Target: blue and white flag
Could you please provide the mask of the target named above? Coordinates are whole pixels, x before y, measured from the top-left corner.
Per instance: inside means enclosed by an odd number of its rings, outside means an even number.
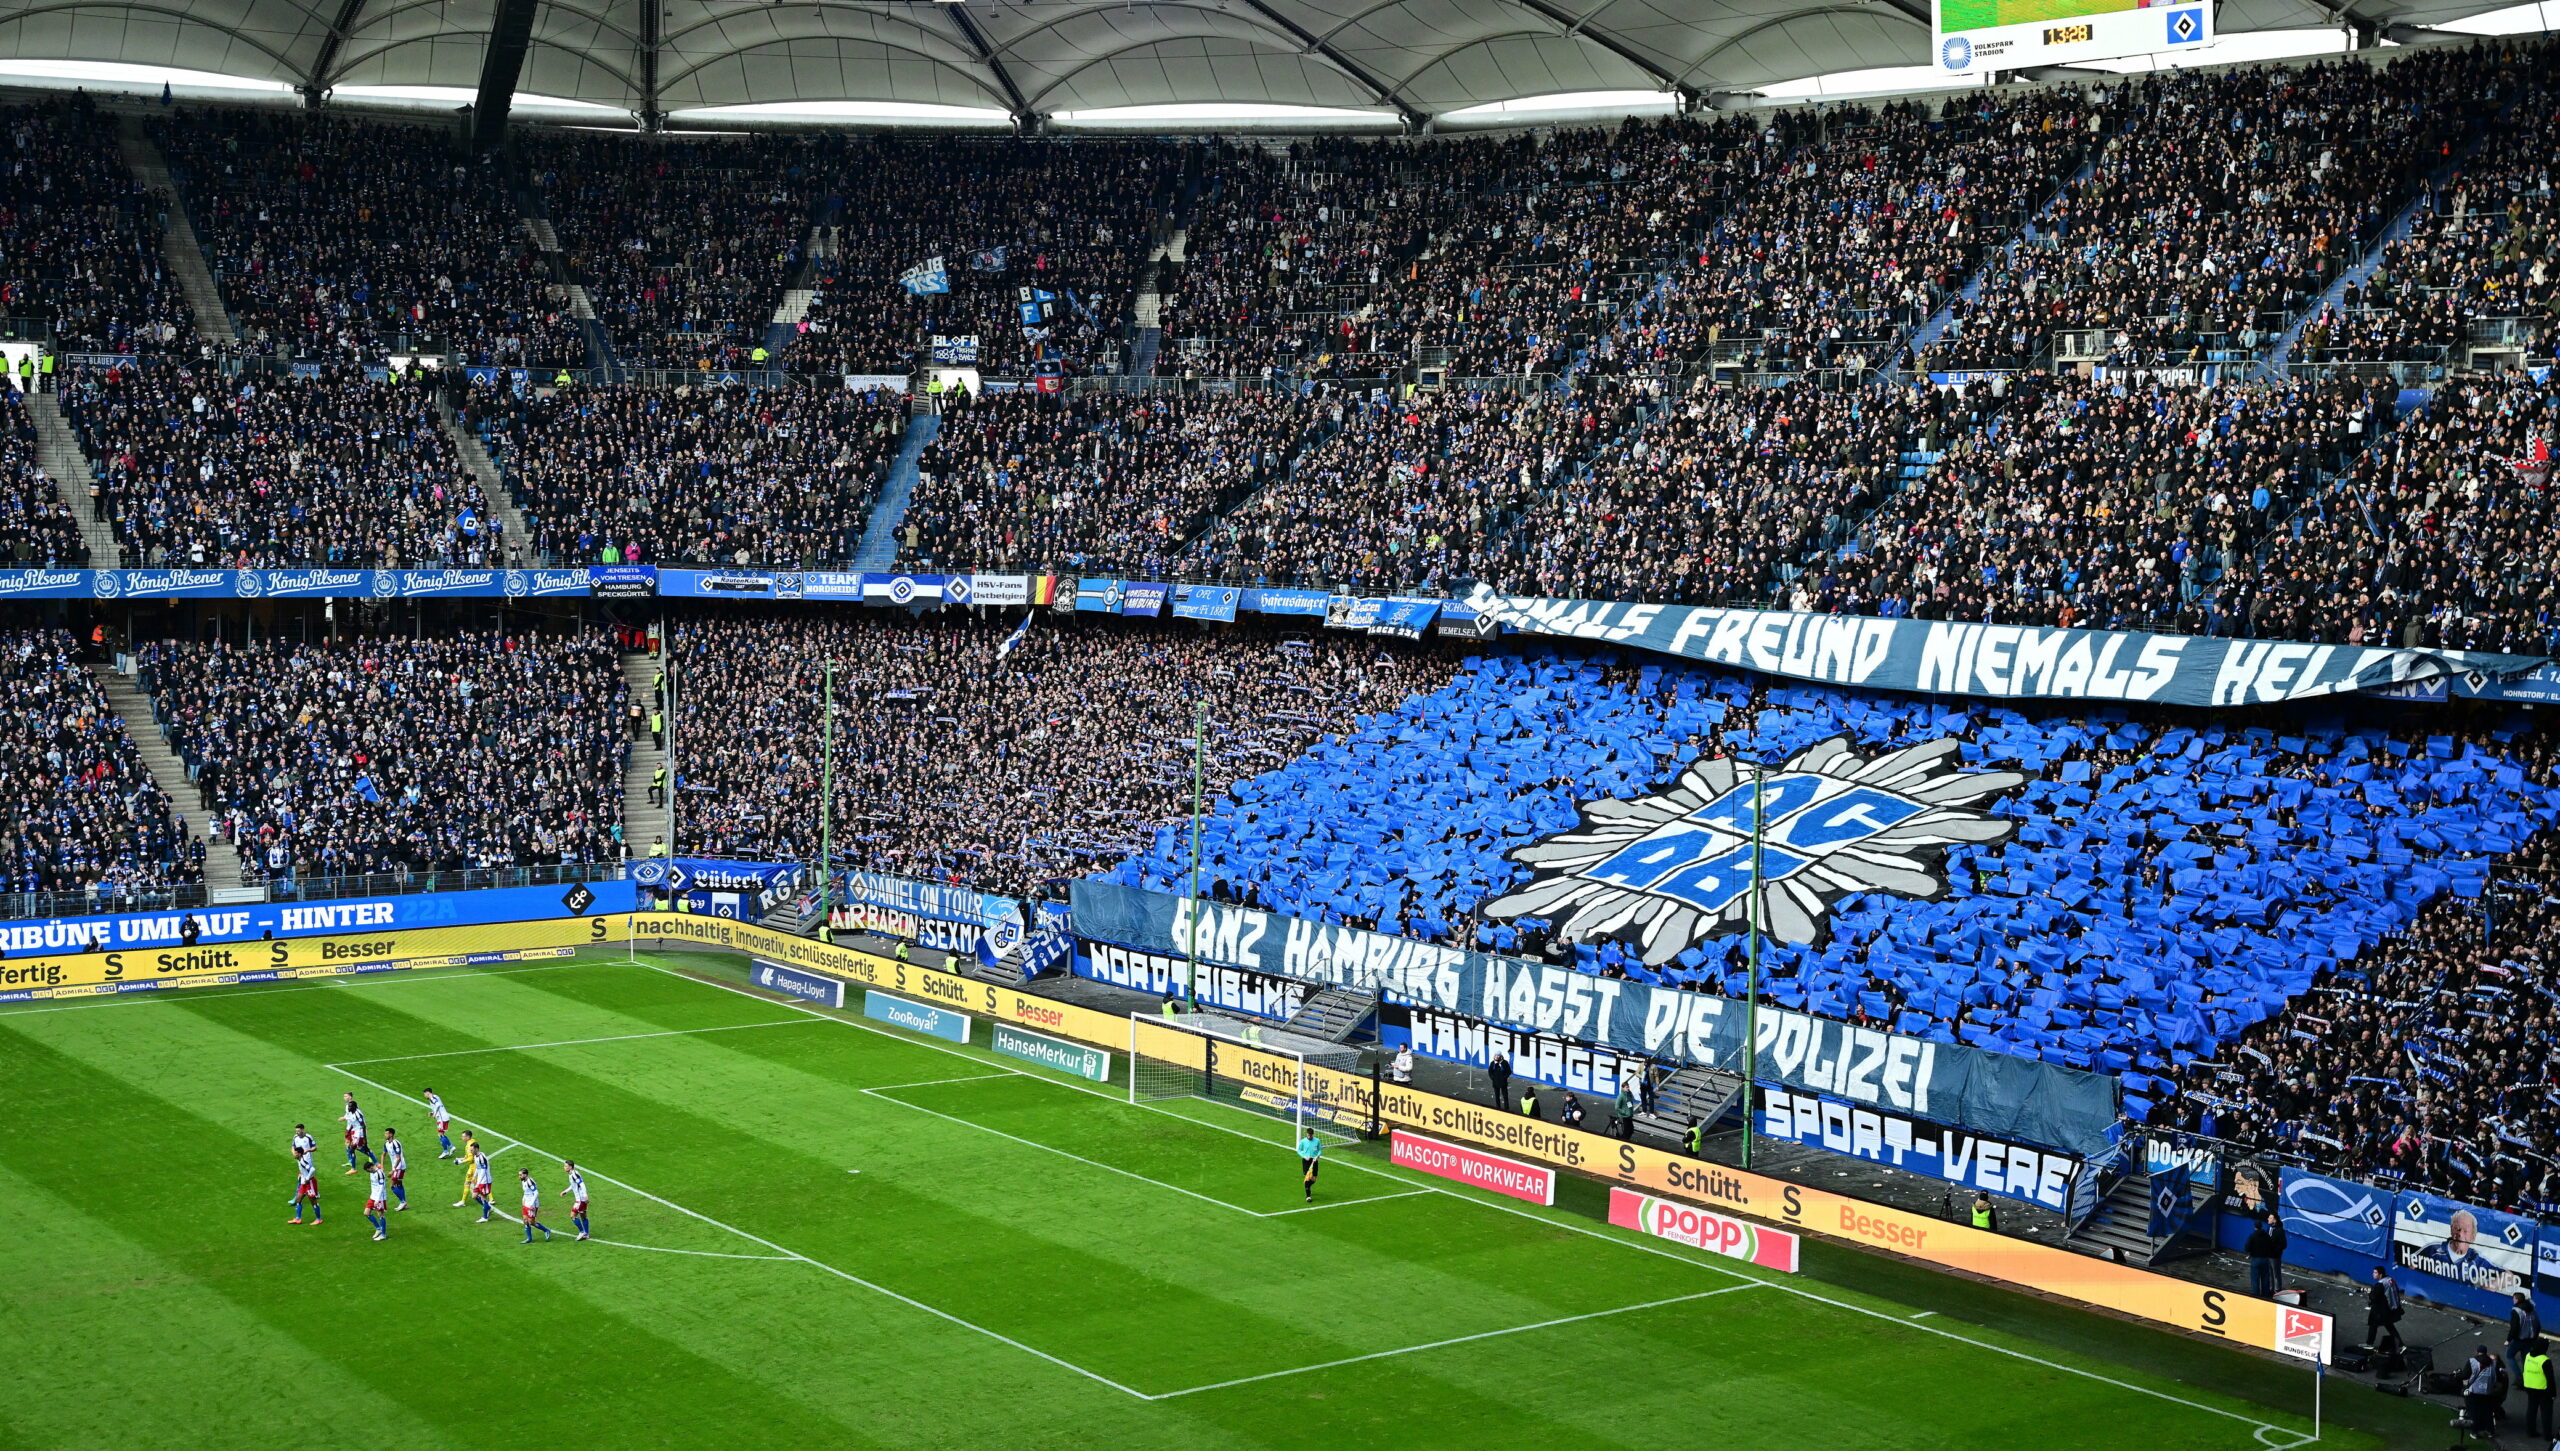
[[[1003,660],[1026,639],[1032,620],[1031,613],[1027,611],[1024,617],[1011,633],[997,646],[996,655],[997,660]]]
[[[466,507],[457,516],[457,526],[464,535],[476,538],[480,531],[480,522],[475,512]]]
[[[899,282],[911,295],[945,294],[950,291],[947,271],[942,256],[935,255],[912,267],[900,275]]]
[[[383,799],[379,790],[369,775],[358,776],[354,788],[357,794],[369,803],[380,804]]]

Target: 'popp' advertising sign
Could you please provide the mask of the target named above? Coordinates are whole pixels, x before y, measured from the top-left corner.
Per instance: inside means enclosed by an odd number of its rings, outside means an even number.
[[[1797,1271],[1799,1239],[1789,1232],[1756,1225],[1705,1208],[1652,1197],[1614,1186],[1610,1194],[1609,1223],[1790,1274]]]

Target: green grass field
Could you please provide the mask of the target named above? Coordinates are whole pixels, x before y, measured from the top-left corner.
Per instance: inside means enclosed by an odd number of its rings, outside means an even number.
[[[1589,1184],[1547,1211],[1395,1171],[1375,1149],[1342,1150],[1306,1208],[1281,1123],[1190,1099],[1146,1107],[1018,1062],[780,1003],[715,981],[726,960],[678,956],[41,1003],[0,1011],[1,1316],[14,1366],[0,1404],[0,1445],[15,1447],[291,1446],[1364,1447],[2279,1448],[2307,1440],[2308,1377],[2225,1351],[1826,1246],[1791,1278],[1637,1239],[1595,1221]],[[512,1222],[475,1223],[414,1096],[432,1086],[493,1150],[504,1215],[518,1165],[534,1166],[562,1235],[527,1247]],[[372,1243],[333,1128],[343,1089],[410,1143],[412,1207]],[[326,1225],[288,1228],[288,1133],[299,1119],[321,1136]],[[557,1165],[565,1153],[588,1169],[599,1243],[570,1242]],[[2323,1445],[2372,1446],[2375,1435],[2331,1427]]]
[[[1939,29],[1948,33],[2027,23],[2072,21],[2095,15],[2140,9],[2142,0],[1939,0]]]

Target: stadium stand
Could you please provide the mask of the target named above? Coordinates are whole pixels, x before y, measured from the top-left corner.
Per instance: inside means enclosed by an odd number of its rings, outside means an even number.
[[[794,370],[818,375],[907,374],[928,334],[974,334],[981,339],[982,364],[997,376],[1027,377],[1044,348],[1072,372],[1086,373],[1111,355],[1154,229],[1177,192],[1181,154],[1156,142],[1083,140],[1064,146],[962,138],[851,137],[817,167],[836,206],[820,230],[813,300],[789,353]],[[943,259],[949,292],[911,297],[899,285],[904,273],[936,256]],[[1018,309],[1027,303],[1041,310],[1039,322],[1025,325]]]
[[[68,351],[117,354],[166,350],[191,335],[183,294],[162,267],[150,205],[121,158],[112,123],[84,96],[0,110],[10,145],[5,171],[0,178],[0,303],[9,319],[43,324],[58,347]]]
[[[860,538],[887,465],[900,446],[906,421],[904,399],[823,387],[698,389],[689,385],[577,388],[532,397],[503,384],[473,385],[466,413],[526,509],[538,552],[573,562],[812,565],[847,561]]]
[[[529,138],[521,155],[575,271],[587,287],[619,361],[630,367],[708,371],[750,367],[809,232],[806,196],[817,144],[792,138],[667,139],[636,153],[630,137],[554,135]]]
[[[942,619],[889,612],[824,616],[741,607],[701,613],[676,625],[673,649],[687,734],[679,744],[678,854],[777,860],[813,860],[819,831],[810,806],[824,764],[818,718],[825,663],[834,662],[839,714],[832,847],[845,863],[1021,895],[1118,859],[1190,807],[1194,700],[1206,700],[1214,738],[1204,765],[1209,793],[1288,760],[1319,738],[1446,681],[1450,662],[1436,654],[1235,629],[1196,633],[1096,621],[1042,621],[1001,661],[995,652],[1011,626],[947,611]]]
[[[450,129],[328,114],[189,108],[152,125],[239,326],[243,350],[265,356],[376,365],[391,352],[441,353],[468,363],[550,368],[586,366],[588,347],[547,266],[524,236],[496,164],[458,159]]]
[[[617,859],[622,855],[622,759],[627,748],[625,691],[611,637],[598,633],[506,634],[465,630],[438,638],[364,637],[333,641],[151,642],[138,652],[140,682],[248,881]]]
[[[459,460],[435,418],[432,385],[425,381],[370,381],[353,369],[332,369],[316,377],[225,375],[210,366],[152,364],[76,371],[65,376],[62,405],[96,471],[101,511],[133,563],[225,567],[309,564],[409,566],[433,562],[482,563],[503,558],[502,523]]]
[[[77,521],[53,481],[39,464],[40,449],[22,397],[15,389],[0,384],[0,552],[10,566],[79,567],[89,563],[89,551]]]
[[[937,436],[919,460],[919,485],[909,503],[905,554],[927,568],[1000,570],[1049,565],[1162,576],[1213,512],[1283,478],[1315,424],[1317,405],[1293,393],[1252,392],[1238,396],[1128,398],[1100,395],[1074,401],[1041,394],[995,395],[947,406]]]
[[[0,633],[0,685],[9,704],[0,714],[0,870],[0,899],[12,894],[86,893],[101,909],[110,909],[120,890],[201,881],[205,847],[190,834],[142,764],[125,722],[113,713],[102,687],[78,662],[75,638],[60,629],[12,629]]]

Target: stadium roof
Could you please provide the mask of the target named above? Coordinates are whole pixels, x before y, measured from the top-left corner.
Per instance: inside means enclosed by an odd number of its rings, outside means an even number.
[[[1855,69],[1927,63],[1929,0],[962,0],[539,0],[517,90],[639,114],[776,103],[887,102],[965,108],[990,120],[1175,105],[1318,107],[1396,116],[1408,123],[1479,105],[1573,92],[1712,93]],[[0,56],[185,67],[303,87],[474,87],[501,0],[0,0]],[[2222,0],[2223,33],[2361,25],[2430,25],[2497,8],[2504,0]]]

